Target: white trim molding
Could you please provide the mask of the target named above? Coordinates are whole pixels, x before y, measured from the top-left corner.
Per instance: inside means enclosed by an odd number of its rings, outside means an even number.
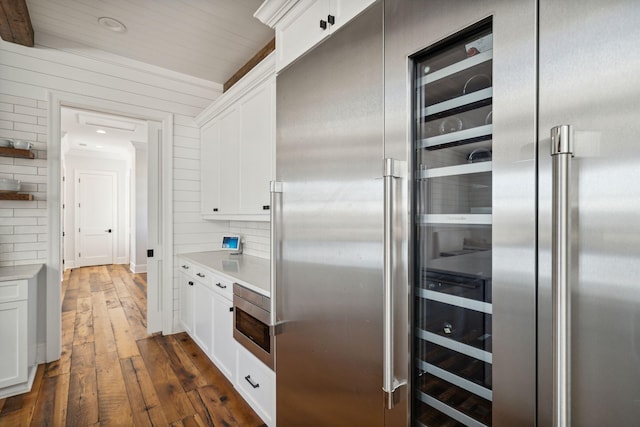
[[[147,264],[138,264],[130,263],[129,265],[131,273],[137,274],[146,273],[147,271]]]
[[[217,115],[233,104],[247,93],[260,85],[266,80],[275,76],[276,57],[275,52],[272,52],[243,77],[226,92],[207,107],[194,120],[196,124],[200,127]]]
[[[162,220],[163,263],[162,268],[162,300],[163,334],[173,334],[173,157],[173,140],[174,118],[173,113],[76,94],[48,91],[49,116],[48,120],[49,130],[47,142],[47,162],[48,178],[47,182],[48,246],[46,300],[46,362],[59,359],[61,354],[61,314],[62,242],[61,187],[62,183],[60,142],[61,138],[60,119],[60,107],[78,108],[161,122],[163,131],[162,150],[162,206],[161,210]]]
[[[262,4],[256,11],[253,16],[269,27],[274,28],[275,26],[289,10],[299,2],[299,0],[265,0]]]

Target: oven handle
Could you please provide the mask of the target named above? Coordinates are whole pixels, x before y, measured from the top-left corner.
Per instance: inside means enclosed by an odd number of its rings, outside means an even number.
[[[571,358],[571,227],[570,182],[571,178],[571,160],[573,156],[573,140],[572,127],[568,125],[562,125],[551,128],[552,183],[552,269],[553,343],[553,425],[559,427],[571,425],[571,415],[570,411],[571,391],[570,363]]]
[[[270,307],[270,324],[273,329],[273,334],[277,334],[276,326],[278,321],[277,305],[278,285],[278,274],[281,256],[281,243],[279,240],[279,233],[281,225],[282,205],[282,182],[274,181],[270,181],[270,221],[271,225],[270,230],[270,278],[271,284]]]

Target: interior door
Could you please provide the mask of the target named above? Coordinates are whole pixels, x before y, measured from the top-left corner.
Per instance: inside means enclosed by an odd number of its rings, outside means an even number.
[[[113,258],[117,200],[117,179],[116,172],[102,171],[76,171],[76,199],[78,203],[76,207],[77,229],[77,266],[86,266],[112,264]]]
[[[162,218],[161,214],[162,208],[162,134],[160,122],[148,121],[148,172],[147,243],[148,247],[147,260],[147,330],[151,334],[162,330],[162,271],[163,263]]]
[[[640,261],[640,166],[638,154],[640,134],[640,64],[637,54],[640,37],[640,3],[636,1],[570,0],[562,1],[540,0],[540,11],[539,206],[539,281],[540,297],[539,344],[539,425],[551,426],[553,417],[553,370],[551,276],[552,160],[550,156],[550,128],[564,124],[573,126],[573,156],[569,184],[570,216],[572,223],[570,229],[570,367],[569,386],[571,426],[637,426],[640,418]]]

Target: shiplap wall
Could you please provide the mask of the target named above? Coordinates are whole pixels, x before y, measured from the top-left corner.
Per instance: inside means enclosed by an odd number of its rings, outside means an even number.
[[[33,193],[35,201],[0,201],[0,266],[8,266],[46,262],[47,238],[46,183],[47,178],[46,139],[47,103],[44,101],[3,93],[4,83],[0,90],[0,139],[18,139],[33,143],[36,159],[27,159],[0,157],[0,177],[21,180],[21,191]]]
[[[212,249],[230,224],[204,221],[200,216],[199,187],[199,130],[192,119],[221,94],[220,85],[180,75],[130,61],[110,61],[106,55],[103,62],[95,52],[91,58],[82,55],[81,51],[74,53],[38,46],[30,48],[0,41],[0,111],[4,114],[0,120],[0,137],[24,139],[35,143],[39,159],[30,161],[6,158],[1,158],[0,175],[19,178],[28,183],[28,189],[35,192],[37,201],[27,202],[0,201],[0,217],[2,221],[0,228],[0,264],[7,265],[22,263],[46,262],[47,254],[44,244],[47,240],[46,216],[46,152],[48,107],[46,102],[49,91],[87,96],[95,99],[141,107],[174,114],[174,254]],[[174,320],[178,311],[177,270],[174,274]]]

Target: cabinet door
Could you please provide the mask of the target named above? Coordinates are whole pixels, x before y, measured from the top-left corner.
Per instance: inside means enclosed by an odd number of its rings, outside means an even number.
[[[27,381],[28,368],[27,365],[27,301],[14,301],[0,304],[0,341],[3,345],[0,345],[0,388],[9,386]]]
[[[337,30],[348,22],[370,5],[376,1],[374,0],[332,0],[331,14],[335,16],[335,22],[331,27],[332,32]]]
[[[193,287],[193,337],[200,347],[206,354],[211,355],[212,353],[213,325],[213,292],[201,283],[196,281]]]
[[[218,368],[222,371],[229,380],[232,382],[235,370],[235,360],[236,342],[233,337],[233,311],[232,313],[233,304],[228,300],[217,295],[214,299],[213,320],[214,325],[213,336],[213,359]]]
[[[194,281],[181,272],[180,275],[180,320],[185,331],[191,335],[192,335],[193,323],[193,291]]]
[[[270,204],[269,182],[272,178],[273,168],[273,149],[275,128],[274,105],[274,95],[275,83],[269,83],[259,88],[242,103],[242,119],[241,154],[242,162],[240,172],[241,185],[240,196],[240,214],[268,214],[268,209],[264,208]]]
[[[220,207],[220,124],[220,120],[214,119],[205,125],[201,131],[201,211],[203,215],[208,215],[217,213]]]
[[[239,198],[240,186],[240,140],[241,112],[239,108],[234,108],[224,114],[220,120],[220,152],[219,177],[216,182],[220,188],[220,204],[219,213],[226,214],[235,214],[239,212],[240,196]]]
[[[320,25],[320,20],[327,20],[330,9],[330,0],[307,0],[299,3],[288,15],[283,23],[278,25],[276,32],[277,43],[278,47],[277,51],[276,71],[280,70],[324,39],[330,32],[328,24],[324,30]]]

